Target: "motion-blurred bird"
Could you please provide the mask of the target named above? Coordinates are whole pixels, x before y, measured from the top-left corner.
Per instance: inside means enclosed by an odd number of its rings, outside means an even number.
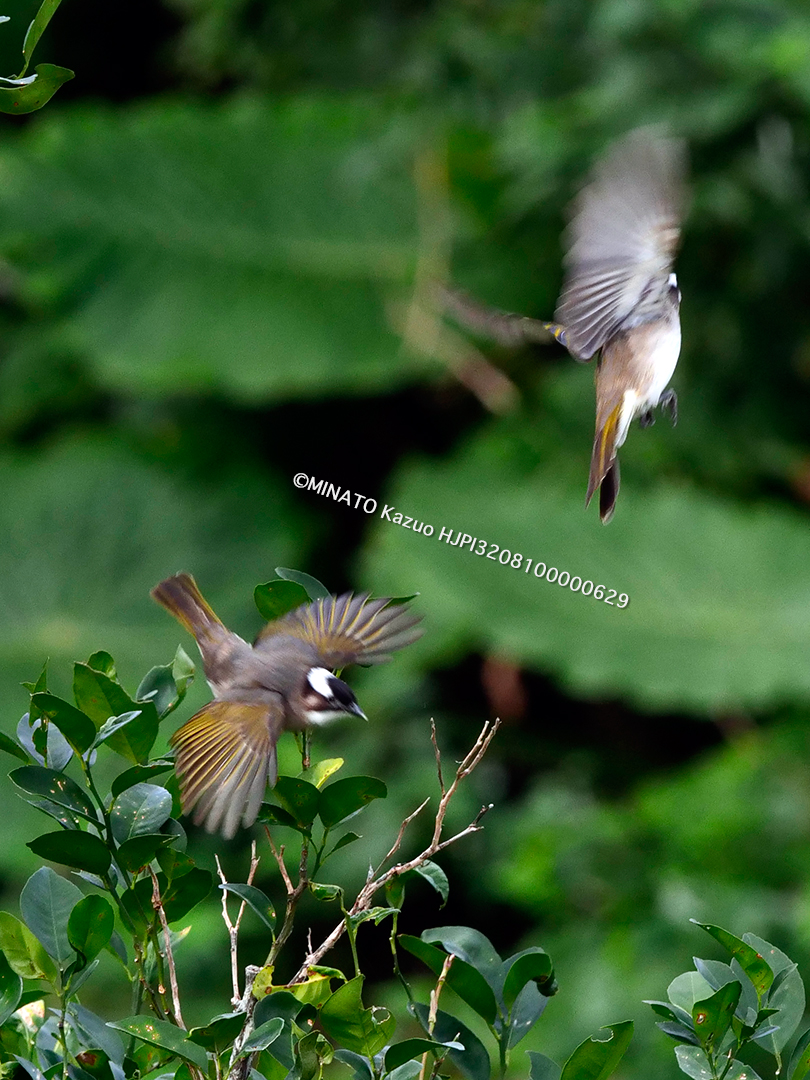
[[[590,181],[573,204],[573,214],[566,236],[566,276],[553,323],[490,312],[452,290],[444,290],[444,305],[461,322],[506,344],[559,340],[577,361],[587,361],[601,350],[596,372],[596,430],[585,506],[599,488],[601,520],[606,524],[612,516],[619,488],[618,452],[635,417],[646,427],[654,421],[653,410],[659,405],[669,408],[673,424],[677,417],[677,398],[668,385],[676,367],[681,341],[679,313],[680,291],[672,269],[679,238],[683,196],[684,151],[681,142],[647,129],[638,129],[614,144],[596,166]]]
[[[299,731],[349,714],[366,718],[349,686],[331,671],[352,663],[375,664],[390,659],[390,654],[419,638],[418,619],[403,605],[389,606],[389,598],[370,600],[368,595],[329,597],[309,603],[266,625],[252,646],[224,626],[204,599],[192,576],[183,572],[158,584],[151,595],[194,635],[201,654],[205,675],[215,697],[172,736],[184,814],[196,808],[193,821],[230,839],[241,825],[249,827],[258,815],[267,784],[274,785],[277,778],[277,741],[284,731]]]

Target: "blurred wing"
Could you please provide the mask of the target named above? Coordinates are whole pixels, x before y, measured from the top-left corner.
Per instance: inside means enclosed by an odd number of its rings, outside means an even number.
[[[322,665],[331,669],[344,667],[351,663],[375,664],[388,660],[392,652],[414,642],[423,632],[416,627],[421,618],[412,614],[405,605],[390,605],[390,598],[369,599],[368,594],[355,596],[348,593],[338,597],[330,596],[301,607],[281,618],[270,623],[263,629],[254,645],[255,651],[272,648],[273,637],[284,635],[300,639],[315,647]]]
[[[281,705],[248,705],[222,700],[211,702],[196,714],[172,736],[171,743],[176,750],[176,772],[179,780],[184,814],[196,808],[193,819],[196,824],[203,824],[209,832],[220,831],[226,839],[233,838],[240,824],[248,828],[256,820],[268,782],[274,785],[277,778],[276,744],[282,729],[283,710]]]
[[[460,325],[480,336],[507,347],[517,347],[527,344],[548,344],[556,340],[561,340],[562,328],[550,323],[483,305],[459,290],[440,285],[437,289],[437,297],[443,309]]]
[[[566,331],[568,349],[576,359],[587,360],[622,328],[653,318],[666,291],[678,243],[683,199],[684,147],[681,141],[663,137],[649,129],[638,129],[616,143],[596,167],[593,178],[574,203],[571,223],[567,232],[566,279],[555,317]]]

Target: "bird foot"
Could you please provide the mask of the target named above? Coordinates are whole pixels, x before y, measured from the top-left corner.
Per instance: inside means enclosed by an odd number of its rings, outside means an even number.
[[[642,428],[647,428],[652,426],[655,422],[654,410],[651,408],[639,414],[639,426]]]
[[[673,389],[667,389],[659,400],[659,406],[664,409],[669,413],[670,419],[673,426],[677,425],[678,411],[677,394]]]

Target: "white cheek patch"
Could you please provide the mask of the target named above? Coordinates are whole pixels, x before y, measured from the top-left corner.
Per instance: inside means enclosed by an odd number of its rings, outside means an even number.
[[[312,726],[320,727],[339,719],[346,719],[347,713],[342,710],[330,710],[309,710],[304,714],[308,724]]]
[[[331,699],[333,696],[333,690],[329,682],[334,678],[333,673],[326,668],[318,667],[314,667],[308,672],[307,681],[312,689],[326,699]]]

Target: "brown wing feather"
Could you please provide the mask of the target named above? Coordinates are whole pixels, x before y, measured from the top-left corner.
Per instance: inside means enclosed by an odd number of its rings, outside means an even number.
[[[355,595],[348,593],[337,597],[331,596],[300,607],[282,618],[268,624],[261,632],[254,646],[257,651],[272,647],[272,640],[278,635],[286,635],[306,641],[316,649],[321,663],[328,668],[341,668],[351,663],[373,664],[388,661],[391,653],[415,641],[423,632],[416,627],[421,618],[413,615],[405,605],[390,605],[390,598],[369,599],[368,594]]]
[[[576,359],[588,360],[635,314],[640,313],[643,322],[645,306],[654,306],[665,293],[678,242],[683,193],[684,152],[682,142],[665,137],[649,129],[639,129],[617,142],[597,165],[592,179],[574,203],[572,220],[567,234],[566,279],[555,317],[566,329],[567,347]]]
[[[171,743],[176,749],[176,772],[179,780],[184,814],[195,810],[193,821],[211,832],[220,831],[228,840],[235,834],[240,823],[246,827],[255,822],[268,781],[273,785],[277,779],[276,744],[282,729],[283,710],[281,705],[249,705],[227,701],[213,701],[204,707],[172,736]]]

